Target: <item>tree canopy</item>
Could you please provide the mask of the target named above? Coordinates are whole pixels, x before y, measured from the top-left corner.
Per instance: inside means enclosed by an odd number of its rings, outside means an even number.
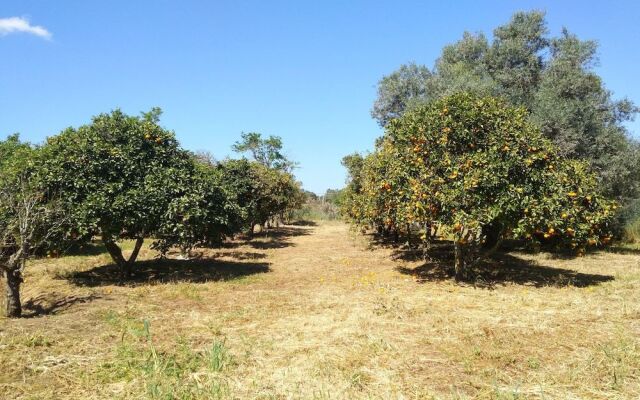
[[[197,235],[192,231],[187,234],[186,222],[193,218],[205,218],[209,223],[223,217],[209,215],[219,211],[224,205],[216,185],[207,186],[205,193],[201,180],[205,178],[197,173],[194,160],[189,153],[180,148],[173,132],[163,129],[158,123],[160,109],[154,109],[138,117],[127,115],[119,110],[96,116],[90,124],[65,130],[61,134],[49,138],[43,149],[43,177],[48,188],[60,194],[71,221],[65,233],[70,238],[88,238],[99,235],[116,263],[122,268],[124,276],[128,274],[145,237],[156,236],[166,243],[170,237],[184,244],[185,235]],[[124,258],[117,242],[123,239],[136,239],[136,245],[130,259]],[[212,206],[197,217],[192,207],[194,203]],[[178,217],[182,219],[182,230],[170,223]],[[171,234],[167,234],[168,224],[172,227]],[[191,238],[201,240],[200,236]]]
[[[289,171],[295,167],[295,163],[288,159],[283,155],[282,148],[283,147],[282,140],[279,136],[270,136],[264,139],[260,133],[252,132],[241,134],[241,140],[237,142],[232,146],[233,150],[239,153],[250,153],[253,159],[257,162],[268,168],[274,168]]]
[[[640,152],[638,143],[630,138],[623,123],[636,115],[638,108],[627,99],[615,100],[593,68],[597,63],[597,44],[593,41],[580,39],[565,28],[558,37],[549,36],[544,13],[537,11],[515,13],[508,23],[495,29],[493,33],[493,41],[489,42],[484,35],[465,32],[460,41],[444,47],[433,68],[414,64],[402,65],[394,72],[380,80],[377,97],[371,114],[383,127],[406,111],[425,103],[457,92],[468,92],[483,96],[489,95],[504,97],[512,105],[524,107],[528,112],[528,117],[540,126],[544,135],[555,143],[561,156],[586,160],[597,175],[600,191],[628,206],[640,195]]]
[[[564,158],[558,148],[529,120],[526,109],[511,107],[498,98],[477,96],[470,94],[456,94],[413,108],[388,124],[375,152],[365,158],[350,156],[344,159],[351,176],[345,206],[346,212],[355,223],[397,231],[417,226],[422,227],[422,239],[428,239],[430,227],[436,226],[453,236],[456,249],[456,275],[463,278],[465,268],[475,263],[481,248],[492,252],[498,245],[501,238],[512,237],[541,242],[582,252],[585,247],[608,243],[611,239],[611,222],[617,206],[597,194],[596,180],[584,162]]]

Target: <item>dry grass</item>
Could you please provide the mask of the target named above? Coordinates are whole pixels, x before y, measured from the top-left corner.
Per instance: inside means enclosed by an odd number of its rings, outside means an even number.
[[[367,238],[353,234],[343,223],[322,223],[318,226],[289,227],[275,236],[204,252],[200,260],[189,262],[141,263],[136,280],[126,287],[118,285],[107,256],[96,248],[95,254],[37,261],[29,268],[23,294],[31,318],[0,320],[0,397],[8,399],[214,398],[297,399],[522,399],[631,399],[640,398],[640,254],[634,249],[594,254],[580,259],[556,259],[543,255],[507,254],[499,260],[503,272],[485,275],[480,286],[458,285],[432,267],[392,257],[394,249],[369,247]],[[155,254],[146,248],[141,258],[151,260]]]

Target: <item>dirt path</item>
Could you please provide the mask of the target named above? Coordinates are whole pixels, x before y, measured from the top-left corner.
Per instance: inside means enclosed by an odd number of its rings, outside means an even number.
[[[170,397],[180,398],[178,391],[201,386],[215,391],[191,395],[196,398],[341,399],[488,398],[637,398],[640,394],[640,255],[603,253],[575,260],[515,255],[510,259],[526,279],[503,281],[492,290],[457,285],[448,279],[422,273],[417,262],[393,261],[390,249],[369,249],[368,239],[350,232],[346,225],[337,222],[305,227],[288,227],[248,243],[234,243],[221,250],[206,251],[200,261],[160,263],[145,261],[139,264],[137,280],[128,286],[117,286],[105,253],[40,261],[29,270],[24,298],[45,315],[13,321],[0,320],[0,398],[153,398],[152,383],[174,391]],[[216,343],[224,343],[227,364],[219,371],[207,374],[197,369],[189,373],[168,375],[137,366],[151,343],[158,353],[177,360],[182,369]],[[145,248],[142,259],[152,259],[155,253]]]

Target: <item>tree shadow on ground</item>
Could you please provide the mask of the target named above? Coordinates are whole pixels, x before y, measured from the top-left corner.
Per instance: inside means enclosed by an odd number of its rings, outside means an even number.
[[[606,275],[581,273],[573,270],[540,265],[536,261],[525,260],[509,253],[497,252],[489,259],[481,263],[473,270],[469,272],[469,278],[465,283],[472,284],[476,287],[493,288],[499,285],[514,284],[537,287],[553,286],[560,287],[565,286],[586,287],[613,280],[614,276]],[[434,242],[423,265],[413,268],[399,267],[395,269],[401,273],[411,275],[421,282],[439,281],[453,279],[454,275],[453,266],[454,262],[453,245],[450,241],[439,240]],[[413,261],[424,260],[423,251],[398,248],[392,253],[392,258],[407,261]]]
[[[119,270],[116,265],[111,264],[69,274],[63,277],[76,285],[91,287],[112,285],[135,286],[150,284],[173,282],[179,282],[202,283],[214,281],[227,281],[251,275],[269,272],[270,268],[268,263],[240,262],[204,258],[188,260],[164,259],[142,261],[135,263],[132,276],[125,281],[121,281]]]
[[[267,255],[263,253],[248,251],[244,251],[234,250],[225,252],[221,251],[216,251],[220,248],[200,248],[202,249],[190,251],[190,255],[189,259],[210,259],[214,258],[216,259],[226,257],[241,261],[248,260],[257,260],[267,258]],[[182,253],[176,249],[177,250],[172,250],[167,253],[167,257],[174,259],[181,259]]]
[[[51,293],[49,294],[44,294],[28,300],[23,305],[23,318],[31,318],[46,315],[54,315],[66,310],[76,304],[88,303],[101,297],[94,294],[83,296],[66,295],[61,297],[56,293]]]
[[[107,251],[104,245],[101,241],[91,241],[91,242],[78,245],[74,245],[63,251],[62,254],[65,256],[87,256],[100,255],[108,252]]]
[[[246,245],[258,250],[274,249],[290,247],[296,245],[290,240],[294,237],[309,235],[312,230],[299,227],[286,226],[284,227],[272,228],[256,234],[249,241],[235,241],[223,243],[222,247],[227,248],[235,248]]]
[[[617,245],[604,249],[605,252],[607,252],[624,255],[640,255],[640,249],[637,249],[626,247],[620,245]]]
[[[297,226],[307,226],[314,227],[318,226],[318,223],[314,221],[310,220],[299,220],[292,222],[288,225]]]
[[[230,257],[240,261],[247,260],[255,260],[267,258],[267,255],[263,253],[244,251],[233,251],[228,253],[218,252],[213,255],[214,258],[226,257]]]

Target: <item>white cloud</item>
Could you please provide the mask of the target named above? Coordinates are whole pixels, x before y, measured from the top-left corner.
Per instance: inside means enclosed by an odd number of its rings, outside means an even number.
[[[20,17],[12,17],[8,18],[0,18],[0,36],[3,36],[14,33],[26,33],[34,35],[48,40],[51,39],[52,35],[48,30],[41,26],[37,26],[31,25],[27,19]]]

